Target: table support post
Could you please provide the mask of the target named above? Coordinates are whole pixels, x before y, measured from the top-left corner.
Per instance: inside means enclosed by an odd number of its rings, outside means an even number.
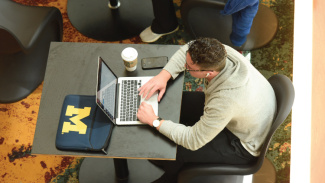
[[[118,159],[114,158],[114,161],[115,173],[118,180],[124,180],[128,179],[129,172],[128,170],[127,159]]]
[[[109,8],[114,9],[115,9],[119,8],[120,4],[120,1],[118,0],[109,0],[108,4]]]

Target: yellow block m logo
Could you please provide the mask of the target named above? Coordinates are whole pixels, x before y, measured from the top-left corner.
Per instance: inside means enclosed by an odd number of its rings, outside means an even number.
[[[80,120],[90,115],[91,107],[77,108],[71,105],[68,105],[67,108],[66,112],[66,116],[69,116],[76,115],[76,116],[69,118],[71,122],[65,122],[63,123],[62,134],[64,133],[68,133],[71,131],[75,131],[80,133],[78,134],[86,134],[87,126],[87,125]],[[72,122],[73,124],[70,123]]]

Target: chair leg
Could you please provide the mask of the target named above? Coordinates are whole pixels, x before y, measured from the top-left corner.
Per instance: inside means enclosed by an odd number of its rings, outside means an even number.
[[[252,179],[252,183],[266,182],[271,183],[275,183],[276,181],[276,172],[275,168],[273,164],[268,158],[264,158],[264,160],[261,168],[253,175]]]

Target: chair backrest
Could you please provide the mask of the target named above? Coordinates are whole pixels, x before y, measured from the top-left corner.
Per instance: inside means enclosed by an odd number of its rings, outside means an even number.
[[[277,104],[277,114],[269,132],[262,147],[260,156],[257,162],[252,170],[253,172],[257,172],[259,170],[263,163],[264,158],[267,152],[268,148],[269,145],[275,132],[278,128],[285,120],[289,114],[291,110],[293,103],[295,95],[294,88],[292,83],[290,79],[286,76],[277,74],[272,76],[268,80],[271,85],[272,86],[275,93]]]
[[[48,56],[49,52],[49,48],[52,41],[62,41],[62,31],[63,33],[62,16],[60,10],[54,7],[47,7],[29,6],[17,3],[11,0],[0,0],[0,78],[7,78],[5,79],[0,79],[0,86],[4,89],[0,89],[0,103],[9,103],[16,102],[26,97],[36,89],[40,85],[43,80]]]
[[[0,25],[0,55],[5,54],[13,54],[18,52],[22,50],[21,46],[14,35],[8,30]]]
[[[9,45],[9,48],[5,48],[5,51],[0,50],[0,52],[5,53],[14,53],[18,50],[27,53],[33,50],[33,48],[38,41],[38,37],[50,23],[57,24],[57,27],[59,27],[60,31],[57,31],[60,37],[59,39],[62,40],[63,30],[62,20],[62,16],[60,10],[54,7],[44,7],[23,5],[12,0],[0,0],[0,29],[4,29],[0,33],[1,38],[5,41],[1,46],[0,42],[1,49],[3,44],[10,42],[9,44],[16,44],[14,45]],[[47,33],[44,35],[48,35],[51,33]],[[56,30],[59,29],[55,27]],[[8,35],[8,38],[5,37]]]

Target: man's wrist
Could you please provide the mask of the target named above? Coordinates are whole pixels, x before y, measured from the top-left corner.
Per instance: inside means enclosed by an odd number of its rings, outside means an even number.
[[[154,127],[153,124],[154,121],[157,120],[158,116],[154,116],[154,117],[150,119],[148,124],[150,125],[148,126]]]
[[[167,81],[173,76],[167,71],[168,70],[162,69],[162,71],[160,73],[163,78]]]
[[[164,121],[165,120],[161,120],[159,126],[155,128],[158,130],[158,132],[161,126]]]
[[[159,127],[160,127],[163,120],[162,118],[158,117],[154,119],[151,126],[157,128],[155,129],[159,129]]]

